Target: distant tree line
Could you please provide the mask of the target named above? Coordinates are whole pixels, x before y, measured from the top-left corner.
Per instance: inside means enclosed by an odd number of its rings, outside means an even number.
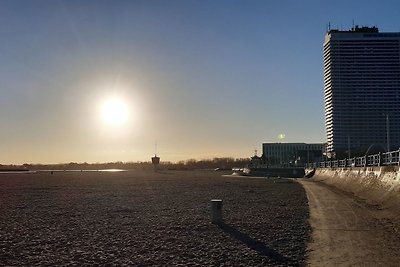
[[[58,164],[34,164],[12,165],[0,165],[0,171],[3,170],[91,170],[114,169],[153,169],[154,167],[150,161],[146,162],[128,162],[116,161],[118,162],[98,163],[89,163],[85,162],[81,163],[74,162]],[[192,159],[181,161],[175,163],[171,162],[165,162],[161,161],[158,167],[159,169],[170,170],[184,170],[207,169],[223,169],[242,168],[249,164],[250,160],[249,158],[242,158],[225,157],[221,158],[217,158],[200,160]]]
[[[200,160],[191,159],[184,161],[180,161],[176,163],[165,163],[166,168],[189,169],[223,169],[242,168],[249,164],[251,158],[233,158],[227,157],[225,158],[219,158]]]

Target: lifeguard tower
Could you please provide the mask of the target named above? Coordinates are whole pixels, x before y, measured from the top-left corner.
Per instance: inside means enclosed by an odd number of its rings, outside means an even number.
[[[157,156],[157,142],[155,145],[155,153],[154,157],[150,158],[152,159],[152,163],[154,167],[155,172],[158,168],[158,166],[160,162],[160,157]]]

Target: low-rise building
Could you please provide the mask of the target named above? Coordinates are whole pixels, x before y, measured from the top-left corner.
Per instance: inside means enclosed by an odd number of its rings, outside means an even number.
[[[263,143],[263,153],[262,157],[268,166],[275,167],[303,167],[307,163],[320,161],[323,155],[325,145],[322,143],[315,143],[311,144],[301,143]]]

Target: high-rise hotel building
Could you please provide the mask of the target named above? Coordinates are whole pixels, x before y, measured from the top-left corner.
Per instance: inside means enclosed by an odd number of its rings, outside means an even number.
[[[324,49],[324,80],[325,122],[327,143],[325,148],[328,155],[340,157],[348,155],[348,150],[362,154],[374,145],[386,149],[389,143],[391,149],[398,149],[400,141],[400,33],[380,33],[377,27],[356,27],[348,31],[329,30],[325,36]]]

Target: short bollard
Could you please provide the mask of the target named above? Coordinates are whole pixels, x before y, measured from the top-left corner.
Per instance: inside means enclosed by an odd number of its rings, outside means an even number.
[[[222,215],[222,200],[218,199],[212,199],[211,202],[211,222],[214,224],[218,224],[223,222]]]

